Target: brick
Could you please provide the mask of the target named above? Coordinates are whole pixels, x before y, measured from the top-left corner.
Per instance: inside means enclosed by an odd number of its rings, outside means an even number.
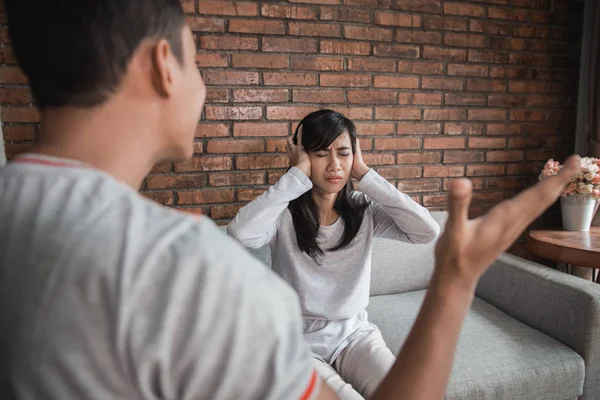
[[[209,174],[208,179],[209,185],[215,187],[229,186],[250,185],[260,185],[265,183],[265,172],[236,172],[234,173],[213,173]]]
[[[214,220],[225,219],[229,219],[234,218],[242,207],[242,205],[221,205],[217,206],[210,206],[210,217]]]
[[[28,88],[2,88],[0,91],[0,104],[5,105],[11,105],[9,104],[18,105],[29,104],[31,101],[31,96]]]
[[[445,2],[444,7],[444,14],[454,15],[458,15],[474,17],[483,17],[485,12],[484,8],[473,4],[457,3]]]
[[[377,43],[374,45],[373,52],[375,56],[387,57],[410,58],[419,58],[420,54],[420,49],[416,46]]]
[[[287,102],[289,97],[289,93],[288,89],[233,89],[233,98],[234,102],[241,103],[247,102],[268,103]]]
[[[3,136],[5,141],[35,140],[34,125],[20,125],[18,126],[2,126]]]
[[[429,75],[439,75],[443,74],[444,67],[444,63],[432,62],[427,62],[405,61],[398,61],[398,72],[401,73],[424,74]]]
[[[528,41],[525,39],[512,38],[504,37],[490,37],[490,48],[496,50],[526,50],[528,47]]]
[[[320,4],[339,4],[339,0],[289,0],[289,2],[294,3],[301,3]]]
[[[523,182],[522,178],[508,177],[501,178],[492,178],[486,179],[486,189],[490,190],[499,189],[517,189],[521,190],[526,187]]]
[[[441,152],[409,152],[402,152],[397,154],[397,164],[414,164],[418,165],[425,164],[434,164],[441,163]]]
[[[530,81],[526,82],[512,81],[509,84],[509,92],[524,93],[545,93],[548,88],[548,84],[545,82]]]
[[[556,124],[535,124],[526,126],[526,133],[529,135],[546,135],[544,136],[560,135],[565,136],[563,135],[571,134],[572,130],[572,127],[563,126]]]
[[[527,10],[513,9],[497,7],[488,7],[488,18],[493,19],[500,19],[525,22],[529,20],[529,11]]]
[[[206,120],[254,120],[262,118],[262,107],[240,106],[206,106],[205,109]]]
[[[317,43],[315,39],[303,38],[295,38],[287,37],[283,38],[279,37],[262,37],[262,51],[269,52],[278,52],[301,53],[315,53],[317,50]]]
[[[209,153],[217,153],[221,154],[234,153],[252,153],[263,152],[265,149],[264,142],[261,140],[217,140],[213,139],[208,142],[207,151]]]
[[[173,196],[173,192],[143,192],[142,194],[146,197],[160,204],[170,206],[174,204]]]
[[[340,74],[331,73],[329,74],[321,74],[320,79],[320,85],[323,86],[355,87],[363,87],[370,86],[371,76],[364,74],[348,74],[350,73]]]
[[[209,87],[207,87],[206,102],[207,104],[214,103],[227,103],[229,100],[229,89]]]
[[[424,46],[423,53],[423,58],[426,59],[449,60],[458,61],[467,61],[467,50],[463,49],[457,49],[438,47]]]
[[[477,178],[469,177],[470,182],[471,180],[473,190],[483,190],[485,185],[484,178]],[[442,189],[445,191],[449,191],[451,187],[453,181],[454,181],[460,178],[447,178],[443,179],[443,185]]]
[[[233,132],[234,136],[239,137],[251,137],[274,136],[288,136],[288,123],[234,123],[233,128]]]
[[[261,188],[240,188],[242,189],[238,189],[238,200],[241,201],[247,202],[255,200],[258,197],[263,194],[266,190],[267,189]]]
[[[398,104],[407,105],[442,105],[442,93],[432,93],[410,92],[400,92],[398,95]]]
[[[502,121],[507,119],[507,110],[501,109],[493,109],[488,108],[484,109],[470,109],[468,112],[468,119],[471,121]]]
[[[206,190],[177,192],[178,200],[177,204],[183,205],[198,204],[221,203],[225,203],[233,201],[234,197],[234,190],[228,189],[210,189]]]
[[[502,138],[469,138],[468,143],[468,148],[506,148],[506,139]]]
[[[376,107],[376,119],[381,120],[421,120],[421,113],[419,109],[415,108],[399,108],[395,107],[391,108],[384,108]]]
[[[468,31],[468,20],[452,17],[430,16],[424,16],[424,28],[430,30],[458,31]]]
[[[29,107],[13,107],[7,108],[2,108],[1,119],[3,123],[10,122],[41,122],[41,114],[37,108]]]
[[[268,176],[267,183],[270,185],[277,183],[277,182],[285,172],[286,171],[269,171],[267,172]]]
[[[189,16],[185,18],[187,22],[193,32],[225,32],[225,20],[223,19],[207,17],[196,17],[198,16],[191,17]]]
[[[289,166],[289,160],[287,156],[271,155],[261,155],[259,156],[240,156],[236,157],[236,165],[237,169],[242,170],[270,169],[279,168],[284,168]]]
[[[401,1],[396,1],[394,8],[405,11],[419,12],[426,13],[439,13],[441,10],[440,0],[403,0]]]
[[[441,133],[441,124],[437,123],[399,123],[397,130],[398,135],[433,135]]]
[[[420,148],[420,144],[421,142],[420,138],[414,138],[390,138],[374,139],[375,147],[374,145],[375,150],[395,150],[416,149]]]
[[[196,62],[197,66],[201,68],[218,67],[227,67],[229,64],[228,59],[228,55],[224,54],[202,53],[196,54]]]
[[[182,0],[181,3],[182,8],[185,13],[193,13],[196,11],[195,6],[195,0]]]
[[[419,87],[419,77],[395,76],[378,75],[374,77],[374,87],[379,88],[392,88],[411,89],[415,89]]]
[[[486,99],[484,95],[474,94],[449,93],[445,93],[445,105],[485,105]]]
[[[225,15],[232,16],[258,16],[258,5],[252,2],[230,1],[221,1],[203,0],[198,2],[198,13],[203,14]]]
[[[293,70],[306,70],[329,71],[342,71],[344,68],[344,59],[341,57],[319,56],[292,56],[291,66]]]
[[[509,57],[508,53],[501,52],[497,51],[470,50],[468,52],[468,61],[472,62],[504,64],[508,63]]]
[[[526,160],[529,161],[545,161],[551,158],[558,158],[555,150],[548,149],[542,150],[543,149],[539,149],[535,150],[527,150],[526,153]],[[569,151],[568,155],[569,153],[570,155],[570,149]]]
[[[203,74],[204,80],[207,85],[259,85],[259,74],[256,72],[228,71],[205,71]]]
[[[392,29],[384,28],[369,27],[355,26],[344,26],[344,37],[348,39],[363,40],[376,41],[391,42],[393,37],[392,33],[393,33]]]
[[[19,67],[10,67],[6,68],[0,68],[0,83],[9,83],[14,84],[12,83],[24,84],[28,83],[28,79],[23,72]]]
[[[423,149],[465,149],[465,138],[456,138],[444,137],[442,138],[425,138],[423,144]]]
[[[530,71],[528,68],[518,67],[491,66],[490,71],[490,76],[494,78],[499,78],[522,79],[528,79],[530,76]]]
[[[268,140],[267,141],[267,147],[266,151],[270,153],[274,153],[275,152],[279,153],[283,153],[287,152],[287,139],[270,139]]]
[[[488,124],[486,128],[487,135],[501,135],[505,136],[514,135],[522,135],[522,129],[521,125],[515,124]]]
[[[0,63],[5,64],[17,64],[18,62],[14,53],[10,47],[0,47]]]
[[[288,57],[283,55],[261,54],[232,54],[232,66],[235,68],[265,68],[270,69],[289,68],[289,62]]]
[[[317,23],[295,22],[291,22],[288,24],[289,28],[289,35],[306,36],[331,37],[341,37],[341,30],[340,25],[331,23]]]
[[[385,153],[374,154],[368,153],[363,153],[363,159],[367,165],[371,166],[384,165],[390,165],[395,164],[395,154]]]
[[[521,96],[509,95],[489,95],[488,98],[488,105],[494,107],[519,107],[524,106],[526,102],[526,98]]]
[[[513,32],[514,36],[523,37],[528,37],[541,38],[546,39],[550,37],[552,32],[549,27],[533,26],[519,26],[515,28]]]
[[[230,36],[202,36],[200,39],[200,48],[211,50],[258,50],[258,39],[254,38]]]
[[[548,10],[551,8],[552,0],[513,0],[513,5],[518,7],[522,7],[540,9]]]
[[[398,179],[417,178],[421,176],[421,172],[419,167],[409,166],[394,166],[392,167],[383,167],[377,168],[377,172],[386,179]]]
[[[438,206],[444,206],[448,205],[448,195],[444,194],[445,195],[427,195],[423,196],[423,204],[425,207]]]
[[[307,86],[316,86],[317,82],[317,76],[315,73],[297,72],[265,72],[263,75],[264,85]]]
[[[489,67],[485,65],[479,65],[457,64],[448,64],[448,75],[455,76],[483,77],[487,76],[489,71]]]
[[[486,162],[510,162],[519,161],[523,160],[523,151],[519,150],[512,150],[508,151],[488,151],[486,155]]]
[[[343,114],[348,118],[352,120],[371,120],[373,117],[373,112],[372,107],[331,107],[332,110],[339,112]]]
[[[511,121],[530,121],[528,122],[545,121],[546,119],[546,110],[510,110],[510,117]]]
[[[412,27],[419,27],[421,24],[421,17],[417,15],[407,13],[389,12],[376,11],[374,16],[375,18],[375,24],[389,26]]]
[[[348,71],[357,71],[364,72],[368,71],[377,72],[396,72],[396,61],[388,59],[361,58],[360,58],[352,58],[348,60]]]
[[[202,123],[198,125],[195,136],[199,138],[206,137],[222,137],[229,136],[229,124]]]
[[[447,33],[444,38],[444,44],[449,46],[464,47],[472,47],[479,48],[486,47],[486,41],[484,35],[473,34]]]
[[[278,106],[267,106],[267,119],[272,120],[300,120],[310,113],[317,110],[316,108],[311,106],[298,107]]]
[[[473,32],[479,32],[491,34],[496,35],[511,35],[513,30],[511,24],[507,23],[495,22],[475,20],[470,20],[470,30]]]
[[[194,148],[194,154],[200,154],[204,152],[204,146],[203,142],[199,141],[195,141],[193,144]]]
[[[320,52],[327,54],[337,54],[360,55],[370,55],[371,51],[371,44],[367,42],[351,42],[343,40],[321,40],[320,45]]]
[[[232,158],[228,156],[196,156],[184,162],[174,164],[174,168],[175,172],[193,172],[197,171],[201,172],[206,171],[212,171],[231,170],[233,166]]]
[[[339,21],[350,22],[369,23],[371,19],[370,10],[362,10],[353,8],[331,7],[322,6],[320,9],[320,20]]]
[[[501,176],[505,174],[505,165],[502,164],[498,165],[494,165],[485,164],[481,165],[467,165],[467,176],[471,177],[472,176]]]
[[[293,6],[274,4],[262,4],[261,15],[265,17],[287,19],[292,19],[311,20],[316,19],[316,14],[315,10],[309,7],[301,6]]]
[[[526,97],[526,105],[529,107],[557,108],[572,108],[574,105],[574,98],[569,96],[543,95],[531,95]]]
[[[482,135],[484,126],[480,124],[466,123],[444,123],[444,135]]]
[[[359,136],[369,135],[367,136],[376,135],[389,135],[395,133],[395,123],[357,123],[356,126]]]
[[[460,177],[464,176],[464,166],[425,166],[423,172],[423,177]]]
[[[449,108],[447,109],[428,109],[424,110],[424,115],[423,119],[426,120],[452,121],[464,120],[466,115],[466,110],[461,108],[456,109],[454,108]]]
[[[479,151],[467,151],[454,150],[450,151],[444,151],[443,163],[466,163],[483,162],[484,158],[483,153]]]
[[[470,91],[496,92],[501,92],[506,91],[507,87],[505,82],[497,80],[479,79],[469,79],[467,82],[467,90]]]
[[[428,193],[437,192],[441,190],[441,184],[440,180],[431,179],[427,180],[420,179],[418,180],[414,180],[404,181],[398,182],[398,189],[405,193]]]
[[[155,164],[153,168],[151,169],[150,174],[161,173],[169,172],[171,171],[172,163],[170,162],[160,162],[162,163]]]
[[[427,89],[450,90],[463,90],[464,86],[464,81],[460,79],[444,78],[422,78],[422,89]]]
[[[349,90],[347,96],[348,94],[348,100],[350,103],[361,104],[395,104],[397,100],[396,99],[396,91],[373,90],[369,89],[367,90]],[[343,98],[343,92],[342,95]]]
[[[147,189],[177,189],[196,188],[205,187],[207,184],[207,176],[204,174],[195,174],[191,175],[162,175],[148,176],[146,180],[146,185]]]
[[[539,174],[542,168],[544,163],[530,163],[508,164],[507,167],[507,175],[535,175]]]
[[[293,101],[296,103],[344,103],[345,101],[344,90],[329,90],[318,89],[314,90],[293,90]]]
[[[437,32],[426,31],[404,30],[396,30],[395,38],[396,42],[403,43],[426,44],[440,44],[442,41],[442,37],[441,33]]]
[[[540,138],[533,138],[519,137],[517,138],[510,138],[508,144],[509,148],[517,149],[521,149],[540,148],[544,146],[544,139]]]

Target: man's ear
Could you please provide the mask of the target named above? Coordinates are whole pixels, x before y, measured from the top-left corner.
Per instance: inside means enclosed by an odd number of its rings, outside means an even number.
[[[159,40],[151,51],[152,63],[152,77],[153,85],[158,94],[163,97],[171,97],[173,90],[173,69],[176,63],[171,47],[166,39]]]

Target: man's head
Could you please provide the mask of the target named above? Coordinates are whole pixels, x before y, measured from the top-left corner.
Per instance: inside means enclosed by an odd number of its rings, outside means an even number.
[[[193,146],[193,137],[205,97],[205,88],[195,64],[196,45],[178,0],[98,0],[94,1],[68,0],[5,0],[14,52],[29,79],[32,92],[38,106],[44,111],[65,107],[88,109],[100,108],[108,104],[121,94],[131,103],[148,103],[148,119],[155,121],[164,141],[163,149],[165,158],[177,159],[190,157]]]

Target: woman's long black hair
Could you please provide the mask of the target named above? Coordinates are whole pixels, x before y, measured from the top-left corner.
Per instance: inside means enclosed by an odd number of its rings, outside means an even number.
[[[357,135],[355,124],[341,113],[326,109],[313,112],[305,117],[299,124],[295,131],[293,140],[296,145],[299,129],[302,129],[302,144],[307,152],[326,150],[338,137],[347,132],[349,134],[353,153],[354,154]],[[325,253],[318,244],[317,240],[320,224],[320,219],[317,206],[313,199],[312,190],[290,202],[288,207],[292,216],[298,244],[300,249],[318,262]],[[343,235],[339,243],[327,251],[336,251],[349,245],[360,229],[363,219],[365,208],[369,205],[366,201],[359,199],[351,200],[350,195],[354,189],[350,179],[345,186],[339,193],[334,204],[334,208],[343,220],[345,225]]]

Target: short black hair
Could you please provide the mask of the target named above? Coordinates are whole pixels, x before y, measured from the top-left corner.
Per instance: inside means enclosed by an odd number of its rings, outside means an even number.
[[[183,47],[181,36],[186,19],[179,0],[5,0],[10,35],[14,52],[29,80],[33,96],[40,109],[70,105],[90,107],[104,103],[119,87],[128,65],[138,46],[146,39],[167,39],[178,61],[183,65]]]

